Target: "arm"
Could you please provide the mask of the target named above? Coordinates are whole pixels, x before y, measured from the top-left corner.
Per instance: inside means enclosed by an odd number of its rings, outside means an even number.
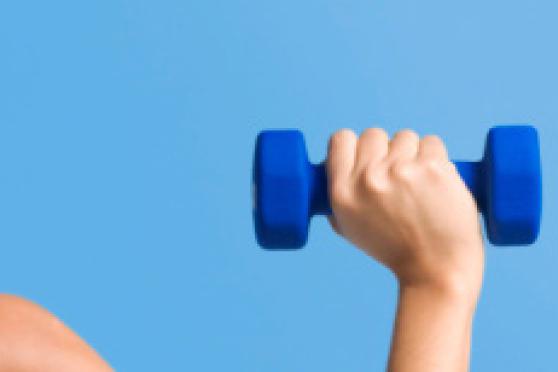
[[[0,371],[24,372],[29,371],[59,372],[72,371],[95,372],[107,372],[112,371],[111,367],[88,345],[77,335],[68,328],[58,319],[41,307],[31,302],[12,295],[0,294]]]
[[[473,312],[472,305],[459,297],[459,293],[443,293],[429,288],[413,287],[401,288],[388,371],[396,372],[401,371],[468,371],[471,331]]]
[[[399,281],[399,299],[388,369],[392,372],[419,372],[426,371],[463,372],[468,370],[472,320],[482,282],[483,264],[483,247],[478,214],[475,202],[447,155],[446,149],[438,137],[430,136],[420,139],[415,133],[407,130],[398,133],[390,141],[384,130],[368,128],[358,139],[352,131],[343,130],[333,135],[330,142],[327,164],[330,196],[333,212],[330,222],[335,230],[392,271]]]

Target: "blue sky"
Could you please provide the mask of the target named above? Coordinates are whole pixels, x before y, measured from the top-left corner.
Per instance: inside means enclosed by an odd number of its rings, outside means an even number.
[[[250,191],[252,152],[256,133],[265,128],[299,127],[305,133],[312,160],[322,160],[328,136],[337,128],[383,126],[391,133],[410,126],[422,134],[437,133],[446,140],[452,158],[479,159],[488,127],[498,123],[532,123],[540,130],[544,173],[544,212],[541,239],[532,247],[501,249],[488,246],[485,285],[475,323],[472,371],[556,371],[555,338],[558,330],[556,201],[558,96],[557,5],[555,1],[332,1],[252,1],[102,0],[91,2],[55,0],[3,2],[0,7],[0,245],[3,251],[0,291],[21,294],[49,308],[90,342],[120,371],[380,371],[385,364],[396,297],[396,283],[388,272],[333,234],[324,219],[313,220],[309,245],[300,252],[264,252],[257,247],[252,232]]]

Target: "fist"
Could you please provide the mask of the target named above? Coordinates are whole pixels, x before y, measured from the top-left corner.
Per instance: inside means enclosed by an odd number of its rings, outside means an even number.
[[[424,283],[440,284],[459,283],[473,289],[480,287],[483,267],[483,244],[477,207],[474,199],[448,156],[445,146],[439,137],[427,136],[421,139],[415,132],[408,130],[399,131],[391,140],[383,129],[374,128],[365,130],[358,138],[351,130],[341,130],[330,138],[327,161],[328,185],[333,213],[329,220],[336,231],[393,271],[400,281],[407,284]]]

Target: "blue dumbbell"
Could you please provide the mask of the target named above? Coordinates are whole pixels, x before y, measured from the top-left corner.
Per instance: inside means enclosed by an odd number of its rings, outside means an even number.
[[[539,232],[542,204],[542,189],[539,143],[536,129],[530,126],[500,126],[492,128],[489,132],[483,159],[478,162],[455,162],[460,175],[474,196],[481,211],[485,217],[488,239],[495,245],[526,245],[535,242]],[[309,221],[312,216],[332,214],[328,198],[327,177],[324,164],[313,165],[309,162],[302,132],[295,130],[267,130],[257,136],[253,173],[254,221],[257,240],[262,247],[270,249],[299,249],[307,242]]]

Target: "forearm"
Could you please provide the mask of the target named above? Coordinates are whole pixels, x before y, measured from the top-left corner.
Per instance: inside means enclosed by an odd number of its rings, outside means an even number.
[[[400,286],[399,300],[388,370],[390,372],[424,372],[464,372],[468,371],[473,316],[476,303],[476,296],[464,293],[462,288],[452,286],[446,287],[435,287],[427,285],[405,285]]]

